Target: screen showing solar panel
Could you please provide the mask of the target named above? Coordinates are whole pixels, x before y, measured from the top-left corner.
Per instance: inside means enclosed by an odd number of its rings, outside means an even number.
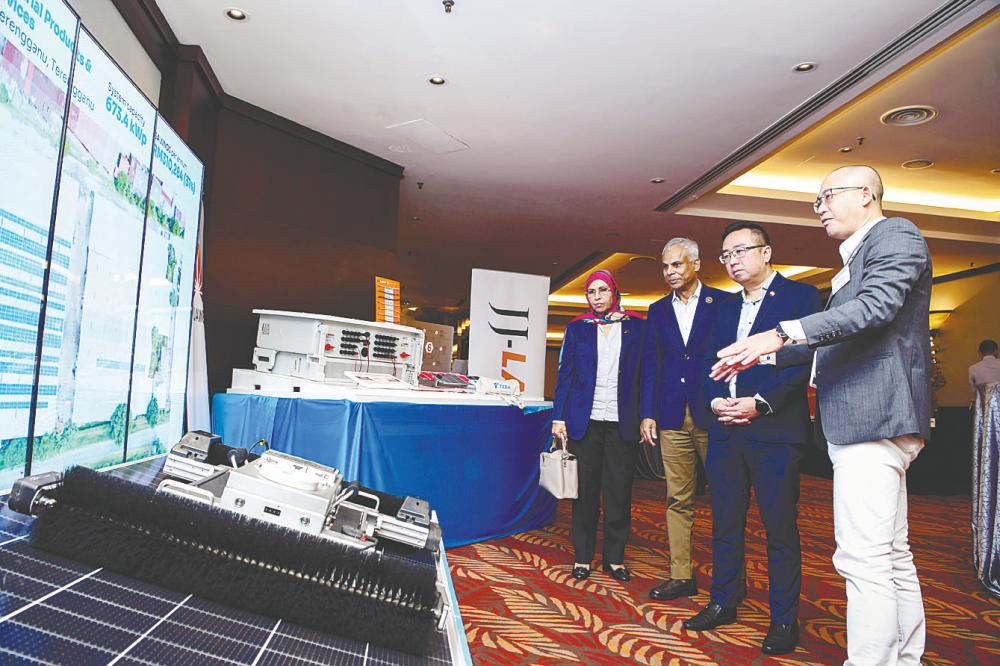
[[[58,357],[57,372],[48,388],[52,396],[46,407],[37,406],[32,441],[31,473],[62,469],[74,463],[98,468],[123,461],[136,305],[155,117],[154,107],[85,29],[81,29],[59,186],[54,231],[55,240],[66,245],[67,265],[53,263],[49,299],[60,298],[63,310],[47,309],[43,325],[47,341],[42,354]]]
[[[154,140],[154,154],[144,242],[131,388],[131,404],[126,458],[132,460],[164,452],[181,438],[183,431],[194,270],[201,204],[203,165],[162,117],[158,115]]]
[[[193,596],[136,581],[123,576],[44,553],[30,546],[27,536],[31,518],[10,512],[5,503],[0,511],[0,651],[0,663],[16,663],[173,665],[177,664],[340,665],[392,664],[441,666],[454,663],[446,631],[436,632],[427,656],[409,655],[307,629],[276,619],[236,610]],[[156,485],[162,478],[162,457],[110,471],[135,482]]]
[[[49,23],[27,3],[18,3],[19,11],[14,11],[12,3],[0,5],[0,192],[0,388],[0,488],[7,488],[24,472],[34,376],[36,369],[36,345],[61,138],[77,22],[72,12],[60,2],[46,2]],[[54,378],[59,360],[49,344],[42,356],[38,401],[47,408],[54,398]],[[49,303],[55,327],[60,326],[65,283],[57,284]],[[68,265],[67,243],[57,241],[51,258],[54,264]],[[47,342],[59,340],[55,334]]]

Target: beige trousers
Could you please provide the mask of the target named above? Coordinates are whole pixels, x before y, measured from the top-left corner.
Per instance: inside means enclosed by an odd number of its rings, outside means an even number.
[[[708,440],[707,432],[697,427],[693,421],[689,407],[685,406],[684,422],[679,430],[659,430],[659,438],[667,488],[667,501],[666,516],[671,562],[670,578],[676,580],[693,578],[694,565],[691,553],[692,532],[694,515],[693,500],[696,483],[697,461],[699,457],[704,465],[706,459]]]

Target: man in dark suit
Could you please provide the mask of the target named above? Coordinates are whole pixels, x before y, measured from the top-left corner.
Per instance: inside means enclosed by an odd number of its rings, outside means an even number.
[[[771,625],[761,647],[764,654],[775,655],[793,652],[798,642],[797,616],[801,583],[801,556],[797,518],[801,446],[808,437],[809,415],[805,389],[809,374],[808,367],[796,366],[780,370],[772,366],[761,366],[739,376],[735,382],[708,381],[705,385],[705,400],[717,417],[710,429],[707,468],[711,489],[713,520],[713,577],[710,603],[699,613],[683,623],[688,630],[701,631],[736,622],[736,607],[745,595],[744,533],[751,485],[755,493],[767,536],[767,544]],[[771,267],[771,248],[768,234],[758,223],[736,222],[725,229],[720,259],[731,278],[743,287],[742,292],[727,297],[719,307],[710,346],[727,345],[760,331],[771,330],[782,320],[805,317],[820,309],[820,298],[816,288],[784,278]]]
[[[869,166],[839,168],[827,176],[813,205],[828,236],[842,241],[839,250],[845,266],[832,280],[832,293],[826,310],[813,316],[787,318],[776,327],[720,350],[713,376],[724,377],[753,371],[756,364],[772,361],[781,366],[798,362],[813,365],[819,412],[834,472],[833,495],[836,550],[833,564],[847,582],[847,664],[857,666],[881,664],[917,665],[925,647],[925,621],[919,582],[908,542],[906,472],[929,435],[931,401],[930,376],[929,317],[932,269],[928,248],[916,225],[902,217],[886,218],[881,209],[883,186],[878,173]]]
[[[674,238],[665,245],[661,254],[663,275],[672,292],[651,305],[648,311],[641,369],[640,406],[640,434],[643,442],[652,446],[659,440],[667,487],[666,518],[670,550],[670,579],[649,591],[653,600],[667,600],[697,594],[697,587],[691,545],[694,516],[694,496],[698,458],[705,464],[708,441],[707,429],[713,418],[702,398],[702,387],[705,379],[704,358],[713,351],[707,344],[718,303],[727,293],[702,284],[698,276],[700,261],[698,244],[688,238]]]

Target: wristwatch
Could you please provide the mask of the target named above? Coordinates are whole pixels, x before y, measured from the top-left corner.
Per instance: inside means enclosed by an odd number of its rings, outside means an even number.
[[[756,409],[760,415],[765,416],[771,414],[772,410],[767,402],[759,398],[755,398],[755,405]]]
[[[783,329],[780,323],[779,323],[774,330],[783,343],[789,342],[790,337]]]

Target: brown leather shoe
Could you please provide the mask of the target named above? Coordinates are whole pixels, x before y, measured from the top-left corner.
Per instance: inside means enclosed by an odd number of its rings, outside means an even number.
[[[660,601],[665,601],[675,599],[681,597],[688,597],[698,594],[697,586],[695,578],[689,579],[673,579],[659,585],[651,589],[648,596],[653,600]]]

